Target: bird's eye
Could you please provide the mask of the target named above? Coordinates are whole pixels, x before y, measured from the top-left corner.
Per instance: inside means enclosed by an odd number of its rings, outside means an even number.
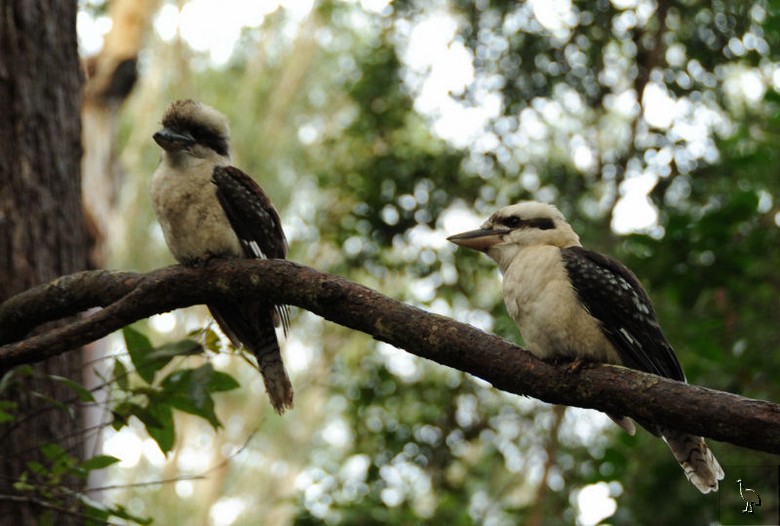
[[[510,228],[516,228],[520,227],[523,223],[522,219],[516,216],[512,216],[505,218],[502,222],[504,225]]]

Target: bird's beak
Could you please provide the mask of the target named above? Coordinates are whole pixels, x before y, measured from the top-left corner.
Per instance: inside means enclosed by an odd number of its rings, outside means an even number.
[[[188,133],[184,133],[173,130],[169,128],[163,128],[154,134],[153,138],[158,145],[167,151],[175,151],[184,149],[192,145],[197,141]]]
[[[447,240],[463,247],[479,251],[486,252],[493,246],[500,242],[505,231],[501,230],[488,229],[482,228],[454,235],[447,238]]]

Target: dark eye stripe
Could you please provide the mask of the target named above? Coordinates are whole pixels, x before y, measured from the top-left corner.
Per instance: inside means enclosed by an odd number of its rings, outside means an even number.
[[[525,220],[515,216],[511,216],[504,218],[500,218],[497,222],[509,228],[534,228],[542,230],[547,230],[556,228],[553,220],[549,218],[534,218]]]
[[[545,230],[554,229],[555,225],[553,220],[549,218],[536,218],[525,221],[527,226],[533,228],[537,228],[541,230]]]
[[[515,216],[511,216],[509,217],[503,218],[499,220],[499,224],[500,223],[510,228],[518,228],[522,226],[524,222],[519,217]]]
[[[210,148],[220,155],[226,156],[228,153],[228,147],[227,140],[223,137],[219,135],[207,132],[200,135],[195,136],[196,140],[201,143]]]
[[[198,143],[210,148],[220,155],[227,155],[229,150],[226,137],[222,136],[212,128],[196,122],[189,118],[175,116],[163,120],[163,125],[177,130],[189,132]]]

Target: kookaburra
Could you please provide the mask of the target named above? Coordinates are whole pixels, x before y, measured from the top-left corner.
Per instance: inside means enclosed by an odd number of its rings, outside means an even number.
[[[181,100],[170,104],[162,118],[162,129],[152,136],[162,150],[161,161],[153,177],[151,188],[152,201],[168,247],[179,262],[186,265],[203,265],[213,258],[286,258],[287,244],[278,213],[262,189],[251,177],[231,165],[229,146],[229,127],[226,117],[215,109],[191,100]],[[275,329],[281,319],[286,334],[288,323],[288,307],[258,300],[240,303],[228,301],[212,302],[208,307],[216,321],[235,346],[242,345],[255,355],[274,409],[280,414],[293,405],[293,390],[283,364]]]
[[[560,358],[617,364],[685,382],[683,370],[658,323],[651,301],[634,274],[617,260],[582,247],[578,236],[556,207],[538,202],[522,202],[496,211],[479,229],[448,237],[452,243],[483,252],[497,262],[503,275],[503,295],[509,314],[517,324],[529,350],[540,359],[549,360]],[[649,431],[665,440],[691,483],[703,493],[717,490],[724,473],[703,438],[660,427],[648,422],[638,422]],[[635,428],[630,418],[610,415],[613,420],[633,436]]]

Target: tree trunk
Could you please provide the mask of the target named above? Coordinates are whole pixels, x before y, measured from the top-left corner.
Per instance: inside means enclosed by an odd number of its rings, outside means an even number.
[[[76,35],[77,2],[0,0],[0,170],[0,301],[27,288],[86,267],[87,253],[84,220],[81,203],[80,158],[80,72]],[[31,488],[39,486],[46,475],[29,470],[28,461],[39,461],[47,468],[53,461],[39,454],[39,445],[56,442],[72,456],[81,457],[82,427],[73,392],[54,379],[52,375],[68,377],[80,382],[82,363],[79,352],[56,357],[25,371],[1,371],[6,381],[0,383],[0,399],[16,403],[15,419],[0,426],[0,523],[37,524],[47,513],[53,524],[76,524],[84,521],[77,517],[78,506],[55,510],[49,497],[13,484],[26,472]],[[66,481],[72,488],[76,481]]]

